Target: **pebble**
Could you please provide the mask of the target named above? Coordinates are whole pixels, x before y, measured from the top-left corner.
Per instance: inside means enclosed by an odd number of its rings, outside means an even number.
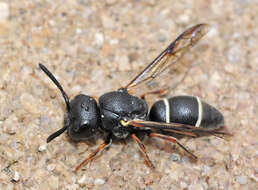
[[[119,42],[119,40],[117,39],[110,39],[109,43],[112,45],[117,45]]]
[[[95,180],[94,183],[96,185],[103,185],[105,182],[105,180],[99,178]]]
[[[91,54],[96,54],[96,49],[89,46],[88,46],[86,47],[85,48],[85,52]]]
[[[210,83],[214,86],[219,88],[221,86],[220,82],[221,78],[219,73],[218,72],[214,72],[211,77],[210,81],[212,81]]]
[[[15,171],[14,174],[13,178],[11,179],[15,182],[18,182],[20,180],[20,176],[19,172]]]
[[[7,3],[1,2],[0,3],[0,20],[4,20],[8,18],[9,14],[9,5]]]
[[[175,162],[180,161],[180,155],[175,153],[174,153],[168,158]]]
[[[83,175],[78,181],[79,184],[84,184],[86,180],[86,175]]]
[[[247,177],[245,176],[238,176],[237,175],[236,180],[239,184],[244,185],[247,183]]]
[[[226,64],[224,67],[225,71],[229,73],[233,73],[235,69],[235,67],[231,64]]]
[[[29,78],[29,76],[32,72],[32,68],[29,67],[25,65],[25,66],[22,67],[21,70],[23,80],[27,78],[28,76]]]
[[[4,121],[3,122],[2,127],[3,125],[3,132],[7,134],[12,135],[16,134],[16,132],[19,128],[19,124],[18,119],[16,116],[16,115],[13,114],[10,116]]]
[[[188,186],[185,182],[181,181],[183,182],[180,182],[180,185],[182,189],[184,189]]]
[[[53,171],[56,167],[56,164],[49,164],[47,167],[48,172],[49,171]]]
[[[182,14],[178,19],[180,23],[185,23],[189,22],[189,20],[190,18],[188,14]]]
[[[207,37],[212,38],[216,37],[217,35],[218,37],[218,33],[219,33],[217,29],[217,28],[212,26],[207,34]]]
[[[23,109],[30,113],[34,113],[34,114],[39,112],[38,103],[37,101],[31,94],[27,93],[23,93],[20,98],[22,107],[23,107]]]
[[[55,24],[55,21],[53,20],[49,20],[49,24],[52,26],[56,25]]]
[[[110,190],[111,189],[109,185],[107,184],[103,185],[103,186],[101,190]]]
[[[80,28],[76,28],[76,32],[77,34],[81,34],[82,33],[82,29]]]
[[[40,146],[38,150],[40,152],[42,152],[46,150],[47,144],[44,144]]]
[[[102,47],[104,41],[104,37],[103,33],[99,33],[101,32],[95,34],[95,38],[94,45],[95,45],[99,48]]]
[[[54,176],[52,176],[48,179],[49,183],[49,184],[51,188],[52,189],[58,189],[59,184],[59,180],[58,177]]]
[[[115,22],[111,19],[113,18],[108,17],[110,16],[103,15],[101,18],[103,27],[110,29],[115,28]]]
[[[126,71],[130,70],[130,67],[129,60],[128,56],[124,55],[120,56],[117,56],[116,62],[117,62],[119,66],[119,70],[122,71]]]
[[[234,45],[228,50],[227,54],[227,58],[232,64],[236,64],[240,59],[242,53],[241,51],[241,47],[240,49],[239,45]]]
[[[251,174],[250,177],[251,178],[256,182],[258,183],[258,177],[254,176],[256,175]]]
[[[210,167],[206,165],[204,165],[203,168],[203,172],[206,173],[210,171]]]
[[[71,88],[70,92],[73,94],[78,94],[82,91],[82,87],[79,85],[75,85]]]
[[[116,3],[118,1],[116,0],[106,0],[106,4],[108,5],[112,5]]]

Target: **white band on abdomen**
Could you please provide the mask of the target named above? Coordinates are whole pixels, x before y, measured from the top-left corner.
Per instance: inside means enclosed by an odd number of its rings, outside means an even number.
[[[202,116],[203,112],[202,107],[202,103],[199,97],[195,97],[197,101],[198,105],[198,119],[195,125],[195,127],[200,127],[202,120]]]
[[[166,123],[170,123],[170,108],[169,104],[168,99],[164,98],[163,101],[165,106],[166,118]]]

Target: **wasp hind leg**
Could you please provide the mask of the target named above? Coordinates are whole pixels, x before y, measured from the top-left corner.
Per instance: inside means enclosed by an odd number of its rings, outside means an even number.
[[[176,138],[169,136],[157,133],[151,133],[150,132],[149,137],[154,137],[158,138],[174,143],[178,145],[186,152],[195,160],[196,160],[199,158],[191,152],[184,146],[180,143],[179,142]]]

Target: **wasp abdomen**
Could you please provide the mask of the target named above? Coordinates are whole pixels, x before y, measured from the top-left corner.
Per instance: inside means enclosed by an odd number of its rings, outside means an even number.
[[[224,125],[224,120],[223,116],[217,109],[196,97],[192,96],[176,96],[171,98],[161,100],[153,104],[152,108],[151,108],[149,116],[151,121],[164,122],[168,123],[172,122],[185,124],[192,125],[198,127],[214,129],[220,127]]]

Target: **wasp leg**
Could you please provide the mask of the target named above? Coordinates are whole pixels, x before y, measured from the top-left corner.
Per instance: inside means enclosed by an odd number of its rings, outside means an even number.
[[[192,157],[196,160],[199,158],[196,156],[188,150],[181,144],[179,142],[176,138],[169,136],[156,133],[150,133],[149,136],[151,137],[155,137],[160,138],[164,140],[166,140],[170,142],[175,143],[178,145]]]
[[[98,153],[99,152],[105,149],[106,148],[112,143],[111,134],[110,134],[105,141],[106,142],[104,142],[95,150],[85,159],[77,166],[76,167],[74,170],[74,172],[77,172],[82,166],[86,164],[90,161],[93,160]]]
[[[161,88],[161,89],[153,91],[150,91],[145,93],[140,96],[141,98],[142,99],[146,99],[144,98],[148,95],[150,95],[155,94],[153,95],[157,94],[160,98],[161,97],[167,94],[168,93],[168,89],[166,88]]]
[[[140,139],[134,134],[132,134],[131,137],[136,141],[140,148],[145,158],[145,160],[147,164],[149,167],[154,169],[155,168],[148,156],[147,153],[147,152],[144,145]]]

